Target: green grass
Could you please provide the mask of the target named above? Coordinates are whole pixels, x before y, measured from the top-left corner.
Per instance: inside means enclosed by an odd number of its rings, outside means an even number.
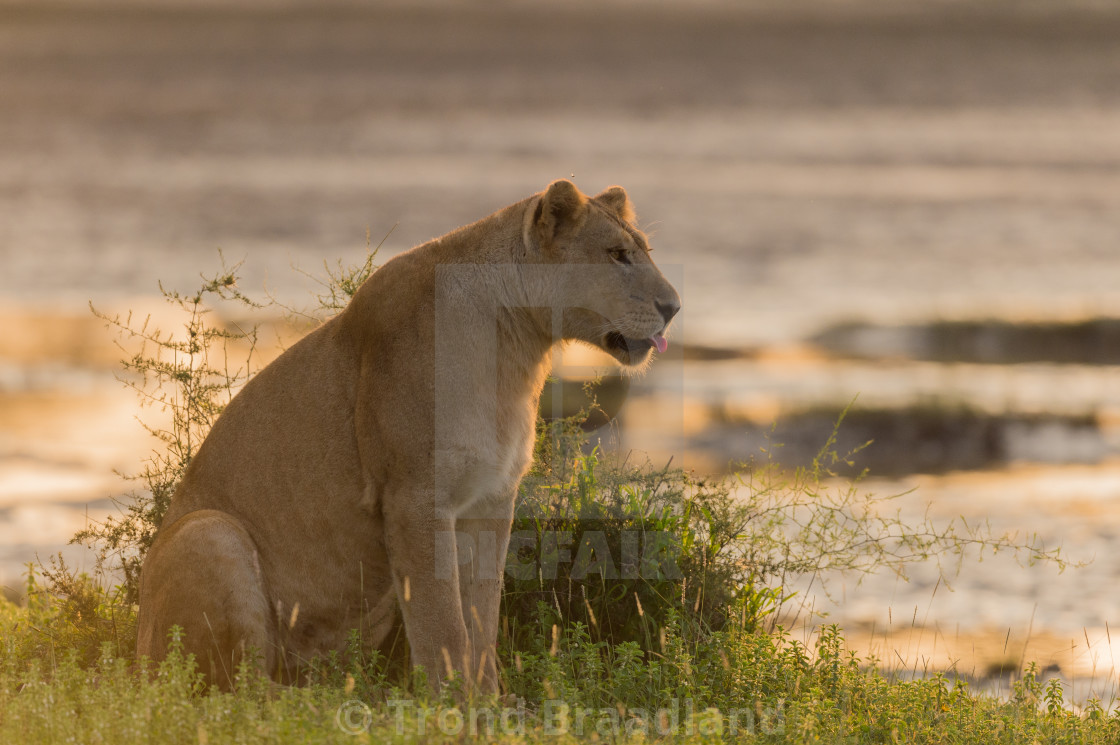
[[[856,574],[888,569],[902,574],[914,562],[959,560],[977,552],[1013,551],[1031,560],[1065,562],[1032,539],[993,535],[982,526],[909,524],[891,516],[891,497],[875,497],[831,472],[853,456],[835,452],[833,437],[810,467],[787,472],[761,454],[724,479],[702,478],[679,469],[630,462],[589,448],[572,420],[540,425],[534,467],[521,486],[515,525],[520,542],[505,587],[499,643],[503,697],[456,706],[453,689],[436,699],[403,659],[384,660],[354,637],[347,653],[314,661],[305,688],[278,688],[246,667],[233,694],[202,687],[193,660],[176,652],[157,666],[134,659],[136,574],[183,468],[228,398],[252,372],[252,363],[230,366],[227,344],[253,335],[215,327],[210,313],[222,299],[242,303],[234,271],[225,269],[192,294],[165,293],[185,315],[179,335],[131,325],[130,319],[108,318],[127,341],[143,342],[124,362],[145,400],[164,402],[175,413],[169,430],[152,430],[160,445],[138,476],[139,490],[122,499],[122,512],[76,536],[100,553],[92,578],[58,563],[30,569],[23,604],[0,600],[0,743],[187,743],[456,742],[465,737],[507,742],[649,741],[839,743],[1120,742],[1120,719],[1092,701],[1073,712],[1058,681],[1042,682],[1032,666],[1024,671],[1007,700],[971,692],[966,683],[938,675],[903,682],[845,651],[841,629],[825,626],[808,646],[775,624],[790,596],[784,588],[788,578],[840,570]],[[317,308],[336,311],[373,269],[372,252],[358,269],[330,271]],[[542,549],[560,535],[567,558]]]
[[[585,742],[596,737],[624,741],[663,738],[675,742],[980,743],[1115,743],[1120,737],[1120,716],[1109,716],[1093,704],[1077,715],[1065,708],[1060,685],[1043,686],[1030,670],[1016,685],[1009,701],[972,695],[966,685],[939,677],[894,683],[844,650],[839,629],[825,627],[811,650],[782,633],[731,629],[688,641],[674,626],[665,630],[662,656],[647,660],[631,642],[606,650],[577,623],[567,626],[555,644],[545,641],[537,653],[522,656],[517,673],[506,678],[518,700],[478,701],[467,707],[411,694],[392,686],[361,690],[352,674],[335,669],[341,680],[298,688],[275,688],[246,669],[234,694],[203,691],[191,661],[175,653],[160,665],[137,671],[132,661],[106,651],[93,665],[85,665],[74,653],[21,666],[9,655],[0,668],[0,739],[14,743],[187,743],[454,742],[473,725],[480,738],[506,742]]]

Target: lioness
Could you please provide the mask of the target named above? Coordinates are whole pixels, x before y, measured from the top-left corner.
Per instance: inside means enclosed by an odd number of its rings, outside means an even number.
[[[300,665],[316,655],[345,648],[349,630],[358,629],[366,643],[377,647],[402,615],[413,663],[424,667],[435,686],[454,670],[481,693],[497,690],[495,655],[500,595],[517,486],[530,463],[537,407],[554,343],[576,339],[604,349],[625,366],[636,368],[667,346],[664,333],[680,306],[678,294],[653,264],[625,190],[615,186],[591,199],[563,179],[544,191],[391,259],[362,285],[347,308],[263,368],[227,406],[187,470],[142,568],[137,652],[157,660],[166,655],[169,628],[177,624],[211,682],[226,688],[248,649],[278,682],[298,682]]]

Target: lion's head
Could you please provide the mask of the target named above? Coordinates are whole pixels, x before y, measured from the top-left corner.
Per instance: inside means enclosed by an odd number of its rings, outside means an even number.
[[[559,270],[550,273],[552,285],[548,294],[555,308],[562,308],[562,338],[578,340],[597,346],[629,368],[638,368],[648,361],[654,348],[663,353],[667,347],[665,334],[680,305],[679,295],[653,263],[646,236],[635,226],[634,210],[624,189],[614,185],[593,198],[585,195],[570,181],[560,180],[551,184],[538,200],[527,227],[527,239],[539,249],[538,260]]]

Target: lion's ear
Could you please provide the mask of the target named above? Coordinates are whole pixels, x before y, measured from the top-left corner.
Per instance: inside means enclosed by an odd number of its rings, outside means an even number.
[[[620,186],[611,186],[595,197],[595,200],[614,213],[625,222],[632,223],[635,218],[635,213],[631,202],[625,190]]]
[[[588,198],[569,180],[557,180],[552,183],[543,195],[538,205],[535,217],[535,226],[538,238],[542,245],[549,245],[562,233],[582,222],[586,212]]]

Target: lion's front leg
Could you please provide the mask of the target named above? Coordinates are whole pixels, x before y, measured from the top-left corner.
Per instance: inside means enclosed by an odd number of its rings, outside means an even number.
[[[436,515],[434,498],[431,492],[400,494],[384,501],[385,539],[393,581],[404,620],[413,664],[424,669],[434,690],[455,671],[461,672],[469,680],[470,668],[469,639],[459,591],[458,563],[455,557],[454,518]]]
[[[513,501],[511,497],[508,503],[508,510],[500,510],[497,517],[461,517],[456,524],[456,536],[461,604],[468,633],[471,659],[470,669],[474,671],[473,685],[482,693],[496,693],[498,689],[496,650],[503,577],[511,530]]]

